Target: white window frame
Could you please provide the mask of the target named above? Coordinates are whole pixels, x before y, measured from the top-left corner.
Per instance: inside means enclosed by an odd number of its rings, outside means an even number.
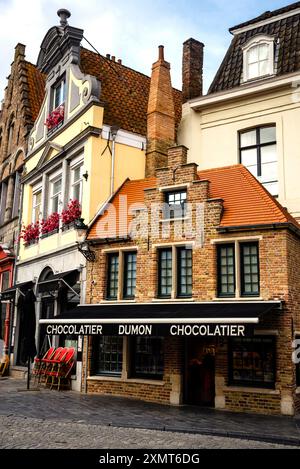
[[[32,210],[31,219],[32,223],[34,223],[39,220],[42,212],[42,196],[43,198],[42,189],[42,185],[38,185],[38,186],[33,187],[32,192]],[[35,198],[38,193],[41,193],[41,197],[40,204],[35,204]],[[38,206],[40,206],[39,215],[37,219],[35,219],[35,211]]]
[[[66,79],[64,76],[62,79],[57,82],[57,84],[53,86],[53,99],[52,110],[54,110],[65,102],[66,84]],[[56,99],[58,88],[59,90],[59,103],[60,104],[56,105]]]
[[[47,213],[49,217],[53,212],[54,214],[52,207],[52,203],[54,196],[58,195],[58,208],[57,212],[60,213],[62,210],[62,201],[63,181],[63,177],[62,170],[58,172],[54,173],[49,176],[49,187],[48,208]],[[61,180],[61,188],[60,192],[53,194],[53,190],[54,184],[59,180]]]
[[[243,53],[243,82],[252,81],[268,77],[274,74],[274,38],[269,36],[264,35],[260,35],[252,38],[242,47]],[[256,76],[258,77],[253,77],[249,78],[249,74],[248,53],[253,47],[257,47],[261,45],[267,45],[269,49],[268,70],[267,74],[261,75]]]
[[[81,154],[80,158],[75,158],[70,164],[70,177],[69,196],[69,200],[74,200],[74,195],[73,191],[74,187],[75,186],[79,184],[80,186],[80,191],[79,201],[80,205],[82,204],[83,184],[83,180],[84,160]],[[74,181],[74,171],[80,167],[81,171],[80,177],[78,180]]]

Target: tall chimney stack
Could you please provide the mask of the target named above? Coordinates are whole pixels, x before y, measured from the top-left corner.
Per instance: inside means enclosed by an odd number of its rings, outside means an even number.
[[[204,44],[192,38],[191,38],[183,43],[182,77],[182,98],[183,104],[189,100],[197,97],[202,96],[203,90],[203,58]]]
[[[170,64],[164,60],[164,46],[159,46],[158,60],[153,65],[150,86],[147,115],[147,140],[146,163],[146,177],[154,176],[157,168],[167,165],[167,149],[175,143],[175,113],[172,83],[171,85]]]

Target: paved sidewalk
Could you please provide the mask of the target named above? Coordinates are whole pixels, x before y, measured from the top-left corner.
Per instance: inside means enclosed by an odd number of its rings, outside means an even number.
[[[48,421],[71,422],[82,424],[132,428],[218,436],[263,441],[282,444],[300,446],[300,415],[295,418],[279,416],[264,416],[253,414],[244,414],[220,411],[192,406],[173,407],[110,396],[89,395],[68,391],[59,391],[40,388],[40,391],[17,391],[26,387],[26,382],[12,379],[0,379],[0,415],[8,417],[24,417],[44,420]]]

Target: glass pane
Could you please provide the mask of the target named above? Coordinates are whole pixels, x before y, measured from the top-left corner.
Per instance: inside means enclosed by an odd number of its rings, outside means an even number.
[[[250,79],[255,78],[259,76],[259,65],[258,63],[248,64],[248,79]]]
[[[241,148],[245,148],[244,147],[256,145],[257,141],[256,140],[256,130],[252,130],[250,131],[241,133],[240,135],[241,141]]]
[[[80,203],[81,201],[80,193],[81,183],[77,183],[77,184],[73,186],[73,198],[74,200],[78,200]]]
[[[257,165],[257,150],[255,147],[254,149],[244,150],[241,151],[241,163],[245,166],[247,167],[253,165]]]
[[[268,61],[269,57],[269,49],[270,49],[268,44],[263,44],[259,45],[259,51],[258,49],[259,59],[260,61],[264,60]]]
[[[258,46],[255,46],[251,48],[250,49],[248,52],[248,64],[252,64],[258,61],[259,59],[259,55]]]
[[[274,145],[270,145],[261,147],[261,160],[262,164],[271,162],[275,162],[277,161],[277,157],[276,144]]]
[[[278,179],[277,162],[273,162],[275,163],[270,163],[262,164],[261,168],[262,174],[260,180],[262,183],[272,181],[277,181]]]
[[[39,192],[35,194],[35,205],[39,205],[41,202],[41,197],[42,193],[40,192]]]
[[[52,188],[53,192],[51,193],[56,194],[61,191],[61,183],[62,183],[61,179],[58,180],[52,183],[53,185],[53,190]]]
[[[73,181],[75,182],[79,180],[81,175],[81,166],[79,166],[74,169],[73,170]]]
[[[279,187],[278,182],[273,182],[271,183],[265,183],[263,184],[265,188],[269,191],[271,195],[276,196],[278,196],[279,192]]]
[[[276,142],[276,127],[274,126],[270,126],[272,127],[264,127],[260,129],[260,143],[263,143]]]
[[[263,76],[269,74],[269,62],[266,60],[259,62],[259,76]]]

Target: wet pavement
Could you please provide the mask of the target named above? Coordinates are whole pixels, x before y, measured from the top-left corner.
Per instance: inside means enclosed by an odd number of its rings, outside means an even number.
[[[226,437],[298,446],[300,449],[300,414],[296,417],[274,416],[227,412],[193,406],[184,406],[176,407],[150,403],[146,403],[142,401],[111,396],[91,395],[76,392],[51,390],[41,387],[39,391],[25,391],[26,382],[8,378],[0,380],[0,415],[3,421],[22,421],[26,418],[29,425],[31,421],[37,426],[39,421],[51,425],[58,421],[61,426],[66,423],[71,424],[111,427],[138,429],[198,435],[212,435],[218,437]]]

